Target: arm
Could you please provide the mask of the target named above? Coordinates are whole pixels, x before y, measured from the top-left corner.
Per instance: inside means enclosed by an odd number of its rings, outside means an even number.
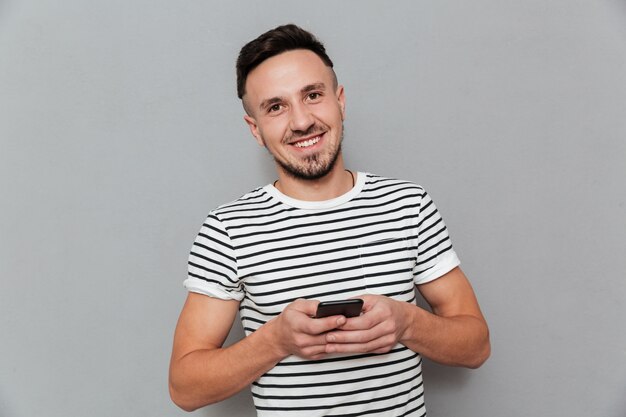
[[[239,302],[234,300],[223,300],[189,292],[176,328],[170,367],[169,387],[172,400],[180,407],[188,411],[225,399],[240,391],[273,367],[281,360],[291,354],[309,358],[319,358],[325,354],[325,337],[321,334],[346,322],[344,318],[311,319],[317,305],[317,301],[298,300],[288,305],[280,315],[240,341],[226,348],[222,347],[238,311]]]
[[[431,307],[432,313],[410,303],[396,301],[388,297],[373,295],[364,295],[364,315],[346,320],[346,324],[337,331],[330,332],[327,336],[328,341],[327,352],[372,352],[381,353],[389,351],[395,344],[399,342],[430,359],[443,364],[476,368],[483,364],[490,354],[489,331],[471,286],[461,269],[457,267],[434,281],[418,286],[419,290]]]

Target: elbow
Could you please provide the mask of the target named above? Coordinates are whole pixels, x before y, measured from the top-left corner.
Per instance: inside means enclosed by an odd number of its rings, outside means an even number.
[[[194,407],[186,404],[182,402],[177,401],[173,399],[173,402],[181,409],[186,412],[188,412],[190,413],[198,409]]]
[[[176,362],[172,361],[170,365],[168,384],[170,398],[175,405],[186,412],[192,412],[200,408],[204,405],[199,403],[190,388],[190,382],[184,377],[185,373],[177,364]]]
[[[202,398],[190,391],[178,386],[170,380],[169,385],[169,392],[172,402],[181,409],[187,412],[192,412],[202,407],[218,402],[218,399],[212,399]]]
[[[489,337],[489,333],[487,329],[486,334],[475,353],[465,366],[471,369],[476,369],[480,367],[487,361],[491,354],[491,347]]]
[[[186,399],[184,395],[183,395],[173,387],[170,382],[169,389],[170,397],[173,402],[177,406],[181,409],[187,412],[192,412],[199,408]]]
[[[471,369],[477,369],[481,367],[487,360],[490,357],[491,351],[489,343],[487,343],[486,347],[482,349],[482,351],[474,356],[471,361],[468,362],[466,366]]]
[[[168,383],[169,394],[173,403],[181,409],[187,412],[191,412],[208,405],[216,403],[226,398],[219,395],[215,390],[204,387],[200,389],[198,383],[185,376],[185,372],[175,367],[171,367]]]

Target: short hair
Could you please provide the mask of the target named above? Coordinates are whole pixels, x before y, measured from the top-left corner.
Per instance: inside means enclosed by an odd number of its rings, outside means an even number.
[[[291,50],[302,49],[310,50],[320,57],[324,64],[332,69],[333,63],[327,54],[324,46],[313,34],[293,24],[287,24],[275,28],[264,33],[255,39],[244,45],[239,54],[236,65],[237,81],[237,94],[241,100],[246,93],[245,88],[246,81],[249,73],[264,61],[272,57]]]

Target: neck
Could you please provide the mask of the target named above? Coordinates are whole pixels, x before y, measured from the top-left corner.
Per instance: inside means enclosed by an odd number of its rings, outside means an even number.
[[[320,201],[329,200],[341,196],[350,190],[354,186],[355,174],[345,169],[341,156],[339,156],[332,170],[324,177],[314,180],[308,180],[294,177],[286,173],[279,169],[278,173],[279,179],[274,185],[282,193],[292,198],[305,201]]]

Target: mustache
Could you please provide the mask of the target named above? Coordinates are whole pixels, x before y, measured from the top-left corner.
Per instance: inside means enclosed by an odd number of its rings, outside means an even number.
[[[308,128],[304,131],[294,131],[284,139],[284,143],[289,143],[296,140],[318,133],[322,133],[328,130],[326,126],[315,123]]]

